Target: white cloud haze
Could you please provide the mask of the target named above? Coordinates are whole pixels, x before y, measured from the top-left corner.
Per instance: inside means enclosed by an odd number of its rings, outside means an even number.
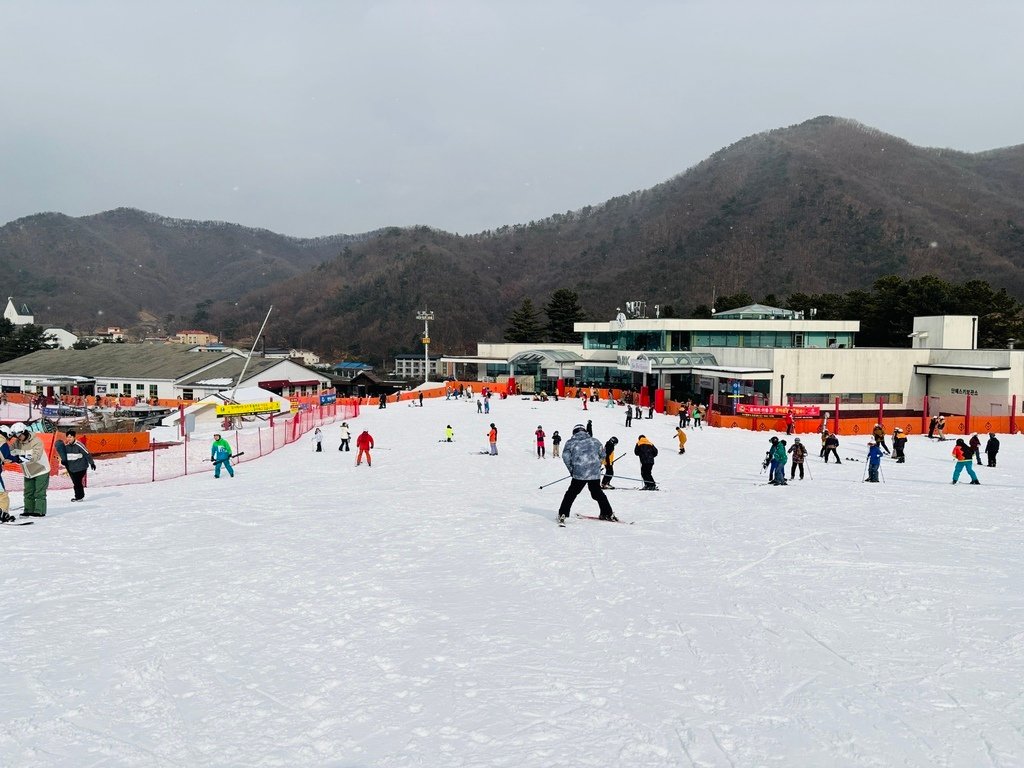
[[[171,4],[101,1],[0,4],[5,34],[0,53],[0,223],[44,210],[79,216],[125,205],[177,217],[225,220],[301,236],[364,232],[381,226],[422,224],[465,233],[542,218],[662,182],[743,136],[825,114],[850,117],[920,145],[978,151],[1024,142],[1019,84],[1024,5],[1014,2],[771,2],[411,2],[183,2]]]

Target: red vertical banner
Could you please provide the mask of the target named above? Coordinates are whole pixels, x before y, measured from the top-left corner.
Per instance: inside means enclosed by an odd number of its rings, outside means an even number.
[[[884,424],[884,401],[880,398],[879,403],[878,415],[877,424]]]
[[[661,413],[665,413],[665,403],[664,390],[659,388],[660,389],[655,390],[655,398],[654,403],[656,412]]]
[[[921,426],[921,434],[928,434],[929,410],[929,399],[927,395],[923,395],[923,399]]]
[[[838,434],[839,426],[839,418],[840,402],[840,398],[837,397],[835,400],[834,409],[832,433],[834,434]]]
[[[973,433],[971,426],[971,416],[972,396],[970,394],[966,395],[965,416],[965,434],[969,435]]]
[[[1012,397],[1012,401],[1010,415],[1010,422],[1009,424],[1010,434],[1017,434],[1016,422],[1017,402],[1017,397],[1015,393]]]
[[[562,378],[558,378],[556,385],[556,391],[559,397],[565,397],[565,380]]]

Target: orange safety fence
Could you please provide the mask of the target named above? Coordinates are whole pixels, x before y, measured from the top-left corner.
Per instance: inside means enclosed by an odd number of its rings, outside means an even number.
[[[87,486],[104,487],[145,483],[213,471],[209,452],[211,439],[205,437],[199,440],[186,439],[170,444],[157,444],[150,442],[148,433],[133,433],[133,436],[145,436],[149,450],[136,450],[106,459],[97,456],[97,469],[87,473]],[[244,464],[271,453],[288,444],[296,442],[315,428],[356,418],[360,409],[357,399],[348,398],[324,405],[303,405],[298,412],[272,418],[266,426],[250,429],[223,431],[222,435],[231,444],[233,452],[239,459],[232,464]],[[71,480],[61,469],[52,444],[58,435],[51,433],[39,433],[49,452],[51,467],[50,490],[67,490],[72,488]],[[20,491],[23,487],[23,478],[16,464],[4,464],[7,491]],[[91,452],[95,453],[93,444],[88,440],[98,436],[85,433],[78,436]]]

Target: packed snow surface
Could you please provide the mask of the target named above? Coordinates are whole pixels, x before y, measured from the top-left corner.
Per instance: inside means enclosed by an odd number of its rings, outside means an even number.
[[[982,486],[950,485],[952,443],[910,438],[907,464],[882,463],[884,483],[863,484],[865,438],[842,437],[843,465],[821,463],[813,434],[808,479],[773,488],[760,471],[768,435],[735,430],[690,430],[685,455],[677,453],[674,418],[659,415],[624,428],[622,407],[495,399],[489,415],[478,414],[475,402],[430,399],[423,407],[368,408],[353,422],[353,452],[337,451],[337,424],[325,425],[325,452],[314,453],[308,438],[238,467],[235,479],[202,474],[142,486],[94,487],[83,503],[70,504],[71,491],[50,491],[50,514],[29,527],[1,526],[0,766],[423,766],[428,768],[555,766],[1016,766],[1024,764],[1024,578],[1021,478],[1024,438],[1003,436],[998,468],[977,467]],[[610,501],[625,525],[577,519],[559,529],[554,516],[566,484],[563,463],[550,458],[550,434],[591,418],[601,440],[617,435],[621,456]],[[631,447],[643,432],[661,449],[654,470],[661,492],[637,492],[639,468]],[[355,437],[366,427],[376,440],[372,467],[355,466]],[[536,459],[534,432],[540,424],[548,434],[548,459]],[[491,421],[499,428],[499,456],[484,455]],[[573,510],[596,515],[597,507],[584,490]],[[114,461],[100,461],[98,472],[116,472]],[[439,442],[451,423],[456,443]]]

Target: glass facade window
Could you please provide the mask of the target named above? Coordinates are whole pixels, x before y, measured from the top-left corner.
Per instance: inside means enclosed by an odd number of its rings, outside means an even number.
[[[500,363],[496,364],[492,363],[488,363],[486,366],[486,371],[485,375],[491,379],[494,379],[500,377],[508,377],[510,374],[510,366],[506,363]]]
[[[904,404],[903,393],[791,393],[787,392],[785,396],[787,400],[791,399],[794,404],[834,404],[837,397],[843,404],[864,405],[862,404],[876,405],[882,402],[889,404]]]
[[[666,351],[666,333],[662,331],[620,331],[616,332],[585,332],[583,345],[585,349],[597,349],[627,351]]]

